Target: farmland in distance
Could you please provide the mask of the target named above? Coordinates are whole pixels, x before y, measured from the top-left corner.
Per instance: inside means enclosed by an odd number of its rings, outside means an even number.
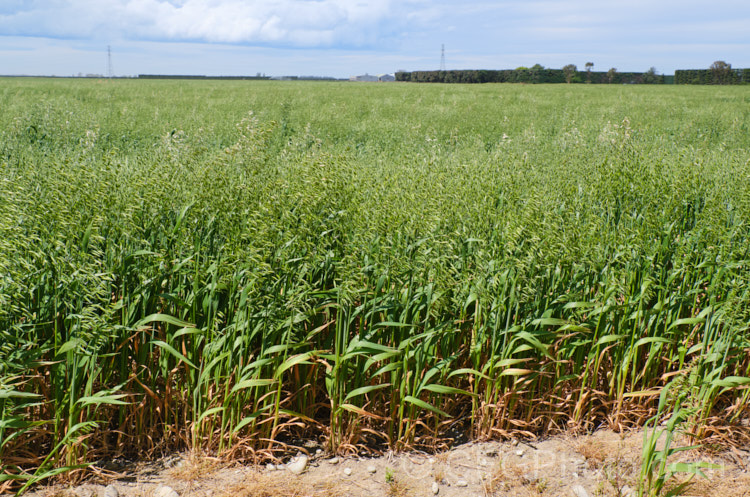
[[[701,441],[739,432],[746,417],[750,364],[750,91],[746,87],[364,84],[293,82],[100,81],[5,79],[0,86],[0,409],[0,459],[4,481],[15,486],[108,457],[148,457],[190,447],[245,460],[283,452],[303,439],[320,439],[330,451],[347,452],[359,447],[443,448],[457,438],[475,439],[643,424],[656,410],[659,392],[667,383],[688,412],[685,422]]]

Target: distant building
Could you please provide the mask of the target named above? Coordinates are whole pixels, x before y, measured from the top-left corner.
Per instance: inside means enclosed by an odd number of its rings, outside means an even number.
[[[350,77],[349,81],[370,82],[375,82],[379,81],[378,76],[370,75],[366,73],[365,75],[354,76]]]
[[[395,80],[395,75],[391,74],[382,74],[378,75],[378,81],[381,82],[394,82]]]

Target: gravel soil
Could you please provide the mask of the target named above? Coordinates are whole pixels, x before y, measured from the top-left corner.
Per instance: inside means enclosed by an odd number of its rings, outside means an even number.
[[[440,454],[408,453],[388,454],[375,458],[338,458],[319,451],[306,462],[292,459],[289,466],[249,466],[231,465],[212,458],[183,454],[128,470],[111,479],[88,482],[74,486],[59,484],[47,487],[37,487],[25,495],[37,497],[167,497],[173,489],[178,496],[203,497],[320,497],[329,496],[366,497],[379,496],[398,497],[547,496],[584,497],[637,495],[643,432],[616,433],[601,429],[594,434],[576,437],[563,435],[536,441],[477,442],[465,444]],[[704,471],[706,478],[694,477],[681,494],[699,496],[750,496],[750,447],[746,450],[736,448],[712,453],[693,450],[679,453],[679,460],[687,462],[705,461],[722,467]],[[687,475],[678,475],[667,483],[667,489],[685,480]],[[295,474],[292,469],[305,469],[301,474]]]

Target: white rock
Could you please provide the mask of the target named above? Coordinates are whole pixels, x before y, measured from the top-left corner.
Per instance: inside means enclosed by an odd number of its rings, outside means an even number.
[[[309,459],[307,455],[303,454],[299,454],[298,456],[294,458],[286,465],[286,469],[294,474],[299,475],[303,473],[307,467]]]
[[[159,486],[154,493],[154,497],[179,497],[179,494],[175,490],[168,486]]]
[[[372,474],[376,473],[377,472],[377,468],[373,465],[369,465],[367,468],[367,471]]]
[[[468,486],[468,482],[465,480],[461,479],[456,482],[456,486],[459,487],[466,487]]]
[[[431,457],[428,460],[430,464],[434,464],[436,461],[436,459]]]
[[[517,439],[512,439],[511,444],[511,446],[515,447],[516,446],[517,446],[519,442],[518,441]]]
[[[522,457],[524,454],[524,450],[517,450],[516,452],[515,450],[515,455],[519,457]]]
[[[439,486],[437,482],[433,482],[432,487],[432,492],[435,496],[436,495],[439,493]]]
[[[104,497],[119,497],[119,492],[115,486],[111,485],[107,485],[104,491]]]
[[[277,468],[277,466],[271,463],[269,463],[266,465],[266,469],[269,471],[275,471]]]
[[[327,462],[330,464],[335,465],[339,463],[340,461],[338,457],[334,457],[330,459],[329,458]]]
[[[577,485],[572,488],[572,493],[574,497],[590,497],[588,493],[583,486],[579,485]]]
[[[352,469],[348,467],[344,468],[344,473],[346,476],[350,476],[352,473]]]

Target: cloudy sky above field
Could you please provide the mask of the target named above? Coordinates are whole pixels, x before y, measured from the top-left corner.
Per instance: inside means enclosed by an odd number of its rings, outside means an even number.
[[[664,74],[680,68],[707,68],[714,60],[724,60],[736,67],[750,67],[750,2],[746,0],[609,0],[496,0],[0,0],[0,74],[39,74],[68,75],[107,72],[107,45],[112,47],[112,68],[116,75],[159,74],[250,75],[312,75],[345,77],[349,75],[440,68],[441,47],[444,43],[447,69],[479,68],[499,69],[538,64],[558,68],[571,62],[582,68],[587,61],[595,62],[594,70],[644,71],[652,66]]]

